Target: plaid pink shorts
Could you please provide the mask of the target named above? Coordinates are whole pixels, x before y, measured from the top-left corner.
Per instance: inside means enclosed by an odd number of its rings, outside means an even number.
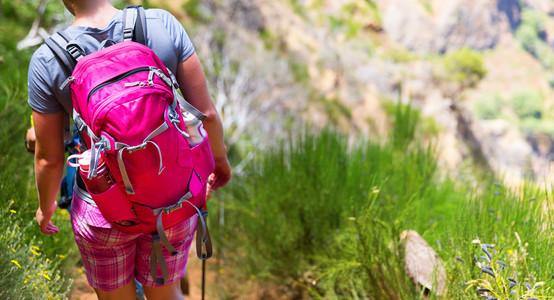
[[[87,280],[92,287],[105,291],[113,291],[126,285],[134,278],[143,285],[151,287],[160,286],[154,282],[150,275],[151,236],[146,234],[128,234],[111,227],[102,217],[97,207],[91,205],[74,194],[71,209],[71,220],[76,242],[80,251]],[[169,272],[169,279],[165,284],[169,284],[178,280],[185,275],[188,254],[196,228],[196,215],[166,230],[167,235],[171,243],[179,253],[173,256],[162,246],[163,251]],[[158,277],[163,276],[158,266]]]

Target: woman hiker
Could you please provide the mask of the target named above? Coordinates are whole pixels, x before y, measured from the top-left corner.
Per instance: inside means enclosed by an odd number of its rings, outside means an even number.
[[[162,285],[156,283],[149,273],[148,261],[151,249],[151,236],[144,234],[128,234],[112,227],[102,216],[97,207],[74,195],[71,210],[72,225],[76,241],[81,254],[88,282],[95,290],[99,299],[135,299],[135,277],[143,286],[147,299],[182,299],[179,284],[180,278],[184,276],[188,252],[196,226],[196,215],[166,230],[167,236],[179,254],[165,258],[169,271],[169,279]],[[64,118],[73,111],[69,89],[60,90],[59,86],[67,77],[54,54],[45,44],[34,53],[30,64],[28,77],[29,93],[28,103],[31,107],[36,137],[35,156],[35,167],[39,204],[36,214],[36,218],[42,232],[46,234],[56,234],[60,229],[50,220],[56,208],[56,200],[64,169]],[[146,11],[147,44],[176,77],[184,98],[208,117],[204,121],[204,127],[208,133],[216,168],[208,180],[207,197],[213,191],[227,184],[232,176],[224,145],[222,124],[208,90],[202,67],[187,34],[181,24],[168,12],[158,9],[150,9]],[[123,13],[106,0],[63,0],[66,7],[75,17],[74,23],[64,31],[79,43],[85,53],[91,53],[98,49],[101,41],[109,37],[116,42],[123,41],[122,23]]]

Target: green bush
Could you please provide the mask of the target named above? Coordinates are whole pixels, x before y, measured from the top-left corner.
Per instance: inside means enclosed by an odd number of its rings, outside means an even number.
[[[521,23],[515,32],[515,36],[525,50],[527,51],[541,62],[545,68],[549,69],[554,66],[554,54],[549,46],[544,42],[547,17],[545,14],[535,10],[528,9],[524,9],[522,15],[522,19]]]
[[[1,221],[0,226],[0,245],[4,250],[0,255],[0,270],[3,275],[0,285],[0,299],[64,299],[71,288],[72,278],[60,271],[61,264],[68,260],[75,264],[75,258],[66,258],[70,255],[74,256],[75,252],[69,255],[66,249],[50,256],[45,253],[52,253],[52,249],[47,249],[51,244],[31,235],[37,228],[36,222],[25,221],[19,216],[19,212],[10,208],[14,205],[11,203],[0,212]],[[69,224],[69,215],[65,212],[65,218],[57,218],[54,222]],[[66,230],[71,226],[61,226]],[[71,231],[64,232],[70,235]]]
[[[505,105],[504,101],[498,93],[494,95],[485,97],[478,99],[475,103],[473,108],[475,113],[479,118],[488,120],[497,119],[501,116],[501,112]]]
[[[483,64],[482,55],[468,48],[462,48],[462,49],[454,51],[445,55],[443,59],[445,70],[447,73],[447,80],[458,83],[462,88],[473,87],[487,74],[487,71]]]
[[[25,151],[24,142],[25,133],[30,124],[29,118],[31,111],[27,103],[27,69],[34,49],[16,50],[17,42],[23,39],[30,27],[36,8],[28,5],[36,2],[15,1],[7,3],[1,3],[4,9],[0,21],[0,54],[3,58],[0,68],[0,216],[0,247],[4,249],[0,255],[1,272],[3,276],[0,280],[0,299],[50,299],[65,298],[70,286],[72,271],[76,266],[78,258],[67,211],[58,210],[53,220],[60,228],[61,234],[49,236],[41,234],[35,219],[35,215],[38,204],[33,171],[33,157]],[[6,15],[16,3],[22,4],[12,14]]]
[[[516,114],[522,119],[533,118],[537,119],[541,119],[543,114],[543,107],[544,97],[538,90],[530,89],[521,89],[514,92],[511,96],[509,101]]]

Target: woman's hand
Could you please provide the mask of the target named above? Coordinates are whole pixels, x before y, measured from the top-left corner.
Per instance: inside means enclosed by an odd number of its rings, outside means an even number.
[[[40,207],[37,209],[36,216],[39,226],[41,230],[44,234],[54,234],[59,233],[59,228],[52,223],[51,220],[53,214],[57,207],[57,205],[56,201],[54,201],[52,207],[47,211],[43,212],[41,208]]]
[[[206,199],[207,202],[211,197],[212,193],[219,188],[224,186],[228,183],[231,178],[231,169],[227,157],[215,160],[215,168],[213,173],[209,176],[208,181]]]

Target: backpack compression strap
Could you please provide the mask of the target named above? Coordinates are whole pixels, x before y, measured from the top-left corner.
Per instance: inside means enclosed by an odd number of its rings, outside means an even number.
[[[175,204],[171,206],[153,209],[153,214],[157,216],[157,232],[152,235],[152,244],[150,262],[150,274],[157,284],[163,284],[168,280],[169,276],[168,268],[160,246],[163,244],[167,251],[169,251],[171,255],[175,255],[179,253],[171,244],[164,230],[162,222],[162,214],[169,214],[176,210],[181,209],[185,203],[190,205],[197,211],[197,229],[196,236],[197,254],[200,259],[205,260],[212,256],[212,244],[206,222],[207,215],[207,211],[194,205],[194,204],[187,200],[193,197],[190,191],[185,195]],[[157,277],[157,266],[159,266],[162,273],[162,277]]]

